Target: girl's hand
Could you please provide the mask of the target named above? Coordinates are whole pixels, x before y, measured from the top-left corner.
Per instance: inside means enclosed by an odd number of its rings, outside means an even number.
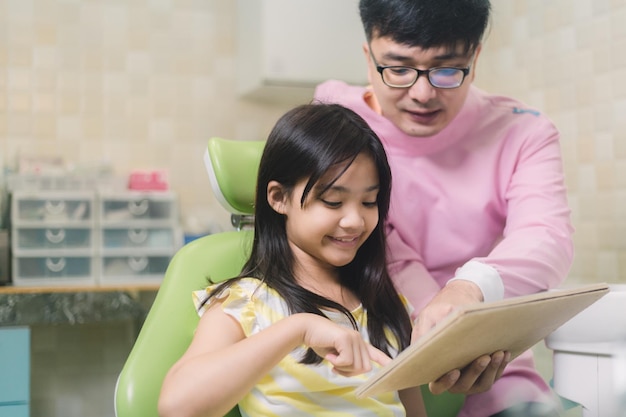
[[[312,314],[303,314],[304,330],[304,344],[314,350],[317,354],[330,362],[333,366],[333,371],[342,376],[352,376],[368,372],[372,369],[371,361],[383,365],[392,360],[382,352],[364,341],[358,331],[338,325],[326,318]]]

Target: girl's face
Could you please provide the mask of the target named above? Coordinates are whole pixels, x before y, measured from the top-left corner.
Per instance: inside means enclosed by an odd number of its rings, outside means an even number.
[[[298,262],[296,274],[300,267],[309,274],[323,271],[327,273],[347,264],[353,260],[359,248],[370,235],[378,223],[378,207],[377,198],[379,186],[378,170],[371,157],[363,153],[358,155],[354,161],[329,189],[318,197],[315,187],[308,195],[303,207],[301,207],[300,200],[308,178],[298,182],[290,194],[285,193],[280,184],[274,181],[268,185],[268,199],[273,208],[286,217],[286,228],[288,241]],[[326,173],[315,186],[319,186],[329,182],[338,175],[343,166],[339,166]]]

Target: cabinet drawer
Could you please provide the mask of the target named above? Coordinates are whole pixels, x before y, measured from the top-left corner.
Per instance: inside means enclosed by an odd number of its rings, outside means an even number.
[[[28,403],[30,395],[30,330],[26,327],[0,327],[0,411],[4,407],[11,407]]]
[[[31,257],[20,256],[14,257],[13,264],[13,280],[16,285],[34,285],[93,284],[94,280],[92,270],[92,258],[89,256],[65,256],[55,257],[49,256]]]
[[[148,282],[160,282],[163,277],[171,259],[171,256],[157,255],[159,256],[104,256],[102,259],[100,279],[102,284],[111,283]]]
[[[29,417],[30,415],[29,404],[14,404],[4,405],[0,403],[0,417]]]
[[[102,243],[101,247],[105,250],[110,249],[144,248],[147,249],[163,249],[174,250],[176,246],[173,228],[106,228],[102,230]]]
[[[27,222],[66,223],[87,222],[93,219],[93,199],[90,195],[82,194],[77,194],[73,195],[62,193],[42,193],[36,196],[32,194],[16,192],[13,197],[12,215],[13,223]]]
[[[47,249],[45,250],[66,249],[90,249],[93,245],[92,239],[93,233],[92,228],[76,228],[62,227],[54,228],[15,227],[13,231],[13,249],[17,254],[21,251],[36,250]]]
[[[103,196],[101,202],[101,217],[103,222],[110,223],[117,223],[132,222],[137,220],[166,221],[172,222],[177,218],[175,202],[173,198],[167,195],[162,196],[148,195],[130,195],[118,197],[111,197]]]

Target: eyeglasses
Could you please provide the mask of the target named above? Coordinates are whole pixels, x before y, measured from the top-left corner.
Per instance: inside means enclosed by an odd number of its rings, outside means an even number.
[[[444,89],[451,89],[460,87],[470,71],[471,65],[465,68],[447,67],[437,67],[424,70],[406,66],[382,66],[378,64],[370,50],[370,54],[378,72],[379,72],[384,83],[388,86],[394,88],[408,88],[414,85],[421,75],[426,75],[430,84],[434,87]]]

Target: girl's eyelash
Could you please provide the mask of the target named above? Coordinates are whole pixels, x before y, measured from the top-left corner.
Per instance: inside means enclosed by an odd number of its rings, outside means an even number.
[[[340,207],[342,203],[340,202],[332,202],[327,200],[321,199],[320,199],[323,203],[330,207],[335,208]],[[367,202],[367,201],[362,203],[365,207],[376,207],[377,205],[377,201],[375,201]]]
[[[331,207],[335,208],[340,206],[341,204],[341,202],[333,202],[322,199],[321,200],[322,202],[330,207]]]

